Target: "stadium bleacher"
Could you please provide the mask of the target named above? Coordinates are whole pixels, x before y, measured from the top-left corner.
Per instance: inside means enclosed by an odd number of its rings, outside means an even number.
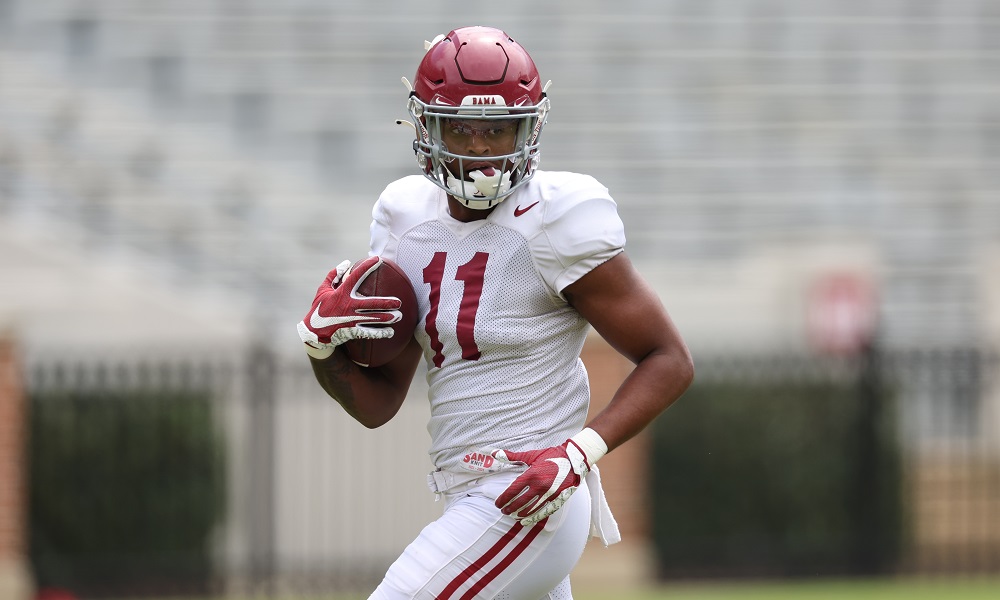
[[[423,40],[454,26],[487,20],[522,38],[553,85],[553,114],[545,133],[543,168],[591,172],[612,189],[629,231],[629,251],[640,266],[676,262],[711,270],[766,248],[815,240],[863,240],[877,248],[886,336],[891,343],[965,343],[976,338],[980,314],[974,256],[1000,234],[998,213],[1000,114],[996,39],[1000,39],[1000,14],[994,2],[726,1],[619,2],[611,9],[595,1],[541,7],[517,0],[488,15],[470,4],[446,0],[415,5],[399,2],[333,4],[309,0],[170,2],[4,0],[0,7],[2,25],[0,111],[6,170],[19,163],[21,186],[2,200],[7,214],[38,211],[72,222],[101,245],[147,253],[175,277],[195,285],[219,285],[252,295],[262,315],[277,322],[297,318],[304,296],[333,261],[364,252],[369,205],[387,181],[414,171],[408,131],[391,123],[406,112],[400,76],[411,77]]]

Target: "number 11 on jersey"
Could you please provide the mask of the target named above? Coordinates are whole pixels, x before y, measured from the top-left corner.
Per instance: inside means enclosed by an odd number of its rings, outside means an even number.
[[[462,351],[462,358],[468,360],[478,360],[481,354],[474,336],[474,328],[483,288],[484,276],[489,254],[484,252],[477,252],[468,262],[458,267],[455,279],[465,283],[457,319],[456,336]],[[447,256],[447,252],[436,252],[429,263],[423,270],[423,281],[430,286],[429,301],[430,306],[426,319],[425,329],[430,339],[431,347],[434,351],[433,361],[435,366],[440,368],[444,361],[443,347],[437,327],[437,320],[442,284]]]

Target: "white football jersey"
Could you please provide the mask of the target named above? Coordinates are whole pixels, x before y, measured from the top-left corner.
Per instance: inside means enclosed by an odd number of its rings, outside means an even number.
[[[463,224],[450,216],[445,192],[420,175],[406,177],[389,184],[373,208],[370,254],[394,260],[407,273],[415,289],[420,312],[415,336],[422,348],[427,365],[431,415],[428,427],[432,440],[430,455],[437,469],[456,471],[496,471],[496,466],[482,451],[492,449],[528,450],[559,445],[584,427],[590,399],[587,373],[579,357],[590,325],[566,301],[560,291],[586,273],[621,252],[625,244],[624,229],[609,191],[592,177],[573,173],[541,171],[502,203],[486,219]]]

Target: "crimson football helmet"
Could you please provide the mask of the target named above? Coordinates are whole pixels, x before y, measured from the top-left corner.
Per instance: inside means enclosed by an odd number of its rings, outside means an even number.
[[[426,177],[471,209],[487,209],[496,205],[532,177],[539,161],[539,138],[550,106],[535,64],[525,49],[501,30],[489,27],[466,27],[457,29],[431,42],[419,67],[406,105],[417,134],[413,146],[417,162]],[[512,151],[496,156],[470,156],[452,152],[442,140],[444,130],[476,132],[492,131],[491,126],[517,129]],[[477,166],[485,162],[497,164],[499,168]]]

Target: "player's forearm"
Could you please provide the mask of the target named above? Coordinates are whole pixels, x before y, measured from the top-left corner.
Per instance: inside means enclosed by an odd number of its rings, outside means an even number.
[[[406,394],[406,388],[400,389],[399,385],[388,377],[380,369],[359,367],[348,358],[341,348],[328,358],[322,360],[310,358],[313,371],[318,383],[330,397],[337,401],[352,418],[369,428],[377,428],[392,419],[398,411]]]
[[[639,433],[680,397],[693,381],[694,373],[693,362],[687,348],[682,345],[663,352],[654,352],[641,360],[622,384],[607,407],[598,414],[588,425],[602,437],[610,451],[619,446]]]

